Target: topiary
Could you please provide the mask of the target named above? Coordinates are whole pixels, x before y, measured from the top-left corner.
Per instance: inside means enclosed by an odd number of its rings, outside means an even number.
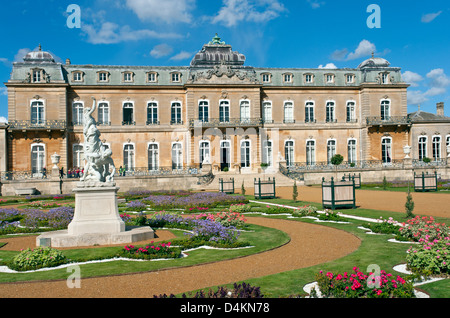
[[[39,248],[22,250],[19,254],[14,257],[9,265],[11,269],[19,271],[35,270],[41,268],[58,266],[63,264],[68,263],[69,260],[63,255],[61,251],[54,249],[50,247],[37,247]]]

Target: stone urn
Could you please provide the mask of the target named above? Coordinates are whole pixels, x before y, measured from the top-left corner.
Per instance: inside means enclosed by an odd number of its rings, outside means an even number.
[[[53,163],[53,168],[59,169],[58,165],[60,161],[60,155],[59,155],[56,153],[54,153],[51,157],[52,165]]]
[[[411,153],[411,146],[407,145],[403,147],[403,149],[405,156],[404,158],[410,158],[409,154]]]

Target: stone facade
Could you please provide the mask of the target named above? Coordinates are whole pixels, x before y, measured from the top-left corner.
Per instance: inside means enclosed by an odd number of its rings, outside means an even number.
[[[216,36],[212,41],[206,44],[187,67],[110,66],[100,65],[80,65],[56,63],[47,52],[30,52],[21,63],[15,63],[8,83],[9,124],[5,138],[7,157],[4,169],[11,171],[27,171],[38,175],[43,167],[51,167],[51,155],[57,153],[61,156],[60,165],[66,170],[76,166],[83,166],[82,142],[83,138],[81,114],[84,107],[89,107],[93,96],[98,101],[98,109],[94,115],[103,139],[111,149],[116,167],[125,167],[128,171],[141,170],[179,169],[183,167],[200,167],[207,157],[214,170],[230,170],[242,173],[254,173],[259,171],[261,162],[266,162],[276,171],[279,160],[286,160],[287,164],[327,162],[333,154],[340,154],[349,162],[375,160],[387,163],[404,158],[403,146],[412,145],[415,153],[410,121],[407,115],[406,93],[408,85],[401,80],[401,68],[390,66],[388,61],[373,56],[355,68],[336,69],[260,68],[245,66],[245,56],[233,50]]]

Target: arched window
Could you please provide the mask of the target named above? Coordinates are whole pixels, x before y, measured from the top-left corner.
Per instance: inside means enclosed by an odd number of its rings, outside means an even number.
[[[182,124],[181,113],[181,103],[179,102],[172,102],[171,107],[171,124]]]
[[[242,100],[240,103],[240,117],[241,121],[249,121],[250,119],[250,102],[247,100]]]
[[[390,164],[392,161],[392,139],[389,137],[385,137],[383,138],[382,139],[382,144],[381,142],[382,150],[381,148],[382,154],[382,160],[383,164]]]
[[[354,139],[349,139],[348,142],[348,162],[351,163],[356,163],[357,158],[356,155],[356,140]]]
[[[315,165],[315,141],[313,140],[308,140],[306,144],[306,164],[309,165]]]
[[[330,164],[331,164],[331,160],[332,158],[336,153],[336,140],[332,139],[329,139],[327,143],[327,163]]]
[[[241,168],[245,168],[250,167],[251,163],[250,152],[251,149],[250,142],[249,140],[243,140],[241,143]]]
[[[381,120],[389,120],[390,118],[390,101],[388,100],[382,100],[381,103],[381,110],[380,108],[381,116]]]
[[[148,170],[151,171],[157,171],[159,168],[159,157],[158,144],[154,143],[150,143],[148,146]]]
[[[440,160],[441,158],[441,137],[439,136],[433,136],[432,143],[432,148],[433,160],[436,161]]]
[[[157,102],[148,102],[147,107],[147,120],[146,124],[149,125],[159,124],[158,123],[158,106]]]
[[[272,141],[270,140],[265,140],[263,143],[263,155],[262,162],[268,164],[269,168],[273,166],[273,150]]]
[[[420,136],[418,140],[418,158],[419,160],[423,160],[427,155],[427,137],[425,136]]]
[[[285,156],[286,164],[288,167],[294,164],[294,142],[291,140],[289,140],[285,142]]]
[[[355,116],[355,102],[351,101],[347,102],[347,122],[355,122],[356,117]]]
[[[42,144],[32,144],[31,147],[31,165],[32,175],[35,176],[42,176],[43,170],[44,167],[45,169],[45,146]]]
[[[305,105],[305,122],[313,122],[315,121],[314,110],[314,102],[310,101],[307,101]]]
[[[326,122],[335,122],[335,102],[333,101],[327,101],[326,104]]]
[[[74,102],[73,105],[72,109],[73,111],[73,125],[83,125],[83,112],[84,106],[82,102]]]
[[[34,101],[31,101],[31,124],[33,124],[40,125],[45,123],[45,109],[43,101],[36,100],[32,100]]]
[[[98,124],[101,125],[108,125],[110,124],[110,120],[109,103],[105,102],[100,102],[98,105]]]
[[[284,103],[284,122],[287,123],[293,123],[295,122],[294,117],[294,106],[292,102],[290,101]]]
[[[219,106],[219,110],[220,122],[229,122],[230,120],[230,104],[228,100],[221,100]]]
[[[264,101],[266,102],[263,102],[263,119],[264,123],[272,123],[272,102],[268,101]]]
[[[209,116],[209,102],[205,100],[201,100],[200,102],[199,100],[199,121],[204,122],[208,122]]]
[[[201,141],[200,144],[199,148],[200,152],[199,156],[200,158],[200,166],[202,166],[203,161],[208,157],[210,157],[210,145],[209,141]]]
[[[176,170],[181,169],[182,169],[183,165],[182,156],[182,147],[181,143],[174,143],[172,146],[172,169]]]
[[[134,106],[132,102],[124,102],[123,105],[123,120],[122,124],[125,125],[133,125],[135,124],[134,117]]]
[[[83,145],[81,144],[74,144],[73,147],[73,159],[72,164],[73,162],[73,168],[78,167],[83,167],[84,165],[84,152]]]
[[[133,171],[135,167],[134,164],[135,152],[134,145],[132,144],[125,144],[124,147],[123,153],[123,157],[124,167],[126,171]]]

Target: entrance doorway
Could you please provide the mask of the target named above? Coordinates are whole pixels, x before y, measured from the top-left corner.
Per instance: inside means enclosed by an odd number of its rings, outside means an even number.
[[[230,166],[230,150],[231,148],[230,141],[221,141],[220,148],[220,167],[221,171],[228,170],[229,170]]]

